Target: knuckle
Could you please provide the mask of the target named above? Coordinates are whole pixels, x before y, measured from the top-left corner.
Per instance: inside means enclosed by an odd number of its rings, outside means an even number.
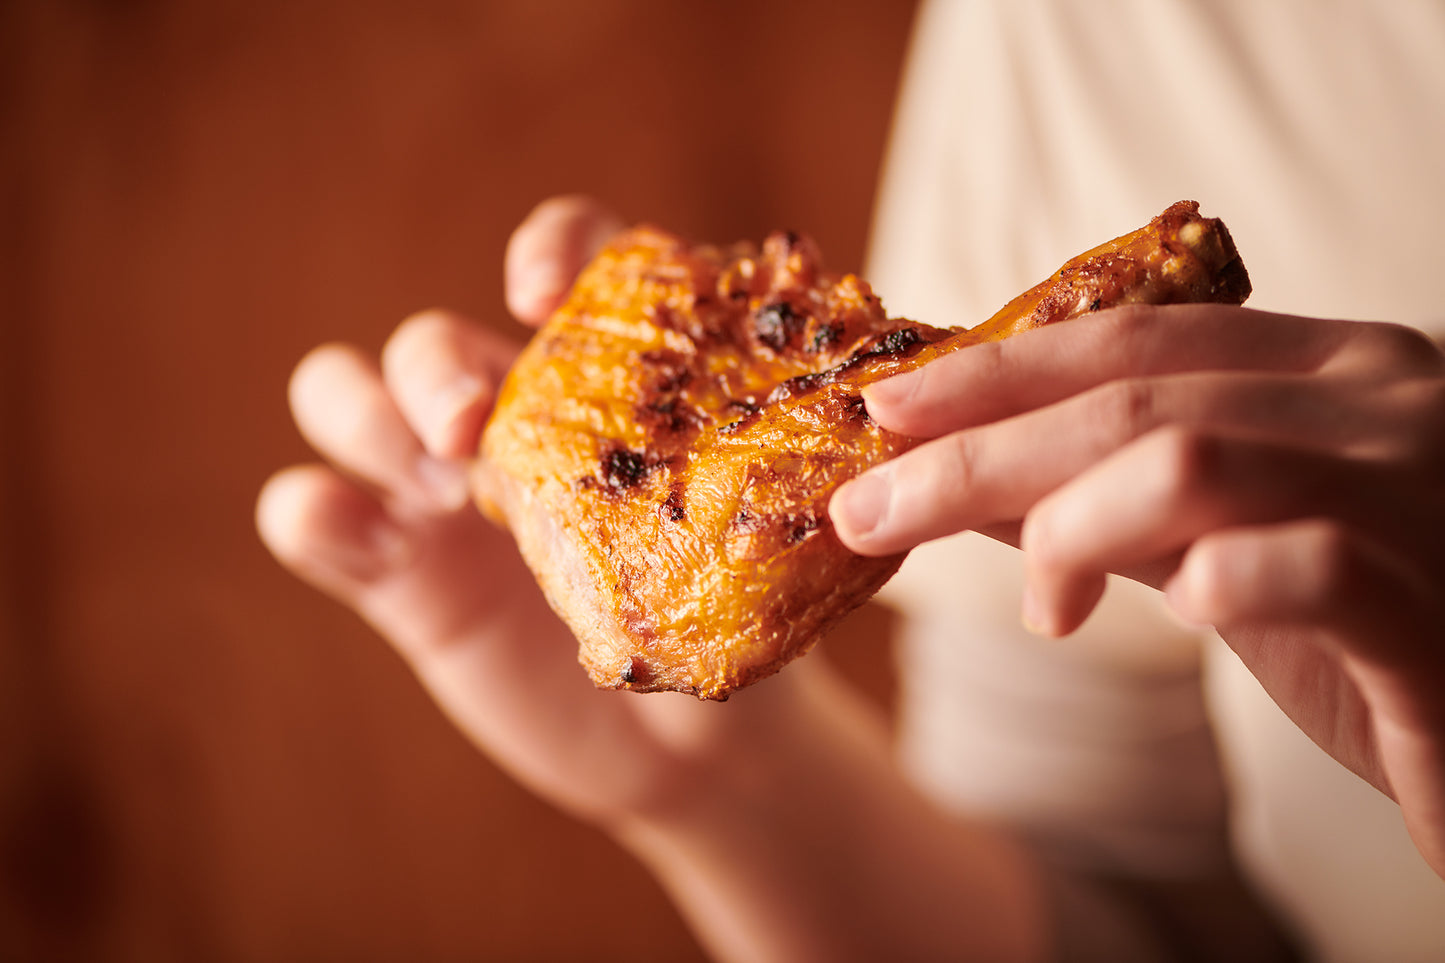
[[[1189,549],[1180,574],[1187,583],[1190,612],[1193,618],[1208,624],[1228,623],[1239,616],[1240,602],[1234,589],[1232,575],[1241,568],[1228,540],[1206,538]]]
[[[1397,423],[1406,427],[1405,438],[1398,456],[1407,466],[1424,471],[1435,477],[1445,474],[1445,378],[1419,379],[1396,388],[1400,405],[1397,416]]]
[[[1136,438],[1159,426],[1158,395],[1157,385],[1152,379],[1138,378],[1128,378],[1112,382],[1097,390],[1097,423],[1108,426],[1112,433],[1126,439]]]
[[[930,365],[923,366],[919,371],[927,373],[931,368],[937,371],[956,367],[953,377],[947,379],[949,384],[966,384],[966,379],[958,376],[965,372],[1002,372],[1013,358],[1019,343],[1013,339],[982,342],[938,359]]]
[[[1058,541],[1054,536],[1050,521],[1049,500],[1044,500],[1025,516],[1020,533],[1020,548],[1028,558],[1030,566],[1039,571],[1050,571],[1057,568],[1059,560]]]
[[[1344,524],[1335,519],[1319,519],[1303,523],[1298,534],[1297,557],[1301,570],[1301,585],[1309,605],[1314,608],[1328,605],[1348,594],[1358,582],[1362,565],[1362,557],[1357,540]]]
[[[961,431],[945,436],[941,462],[937,467],[940,475],[938,488],[942,491],[952,490],[963,491],[972,489],[976,474],[976,461],[979,455],[979,445],[977,437],[973,432]]]
[[[1215,552],[1203,557],[1197,567],[1196,579],[1199,602],[1204,619],[1211,623],[1228,623],[1238,618],[1240,605],[1236,594],[1232,589],[1227,557],[1223,553]]]
[[[1445,370],[1445,357],[1436,343],[1420,330],[1406,325],[1386,322],[1370,322],[1361,324],[1355,339],[1357,352],[1365,365],[1383,367],[1393,370],[1412,372],[1437,373]]]
[[[1142,304],[1116,306],[1100,316],[1101,335],[1115,342],[1127,342],[1142,333],[1148,333],[1157,322],[1156,316],[1157,312],[1153,306]]]
[[[1168,492],[1181,493],[1210,489],[1216,484],[1220,469],[1222,443],[1219,439],[1188,426],[1173,424],[1154,429],[1146,438],[1152,446],[1157,477],[1162,487]]]

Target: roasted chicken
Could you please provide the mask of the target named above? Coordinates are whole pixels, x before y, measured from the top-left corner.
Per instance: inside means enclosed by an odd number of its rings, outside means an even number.
[[[597,686],[639,691],[676,690],[715,700],[771,674],[809,649],[834,623],[881,588],[903,559],[858,557],[840,544],[827,519],[828,498],[844,481],[918,443],[880,428],[869,418],[860,388],[960,348],[1124,303],[1242,302],[1249,292],[1248,276],[1222,223],[1201,217],[1194,202],[1179,202],[1141,229],[1085,253],[972,330],[943,329],[887,316],[872,289],[856,275],[824,273],[816,246],[794,233],[775,233],[757,248],[693,246],[661,230],[641,226],[619,235],[578,278],[569,298],[525,350],[504,384],[482,442],[475,492],[485,514],[509,528],[552,605],[580,641],[580,660]]]

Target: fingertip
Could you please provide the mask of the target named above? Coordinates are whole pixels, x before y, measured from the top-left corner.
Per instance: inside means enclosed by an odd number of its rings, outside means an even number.
[[[1025,629],[1032,634],[1044,637],[1057,637],[1058,633],[1053,628],[1052,612],[1048,609],[1031,581],[1025,581],[1021,601],[1021,621]]]
[[[883,427],[897,433],[920,438],[933,438],[989,420],[990,409],[982,406],[992,404],[986,393],[978,390],[978,367],[981,359],[987,356],[991,345],[970,346],[942,355],[915,369],[898,374],[866,386],[862,391],[868,414]]]
[[[327,342],[312,348],[296,363],[287,385],[288,402],[294,415],[300,419],[317,408],[330,397],[338,375],[344,377],[361,368],[369,367],[370,363],[356,346],[339,342]]]
[[[257,498],[254,519],[260,539],[277,560],[296,575],[336,595],[346,595],[349,588],[374,581],[386,573],[406,564],[410,549],[404,534],[374,498],[322,465],[308,465],[283,469],[265,482]]]
[[[264,545],[280,559],[292,555],[292,540],[301,516],[300,505],[306,470],[300,467],[291,467],[278,472],[267,479],[259,491],[254,512],[254,523]]]
[[[570,286],[571,277],[552,256],[519,256],[514,267],[510,258],[504,281],[504,294],[507,308],[516,319],[530,326],[541,326],[563,302]]]
[[[1025,570],[1025,588],[1022,603],[1022,620],[1030,631],[1047,637],[1062,638],[1077,630],[1087,619],[1102,598],[1107,586],[1107,574],[1081,564],[1066,548],[1068,540],[1059,538],[1060,530],[1059,513],[1044,505],[1026,515],[1020,535],[1020,547],[1024,554]]]
[[[883,543],[890,499],[890,485],[884,471],[874,470],[865,473],[841,486],[830,499],[828,509],[830,518],[840,539],[848,549],[860,555],[877,556],[891,554],[897,550]]]
[[[1195,628],[1206,628],[1212,623],[1211,608],[1205,600],[1218,594],[1211,586],[1214,580],[1212,568],[1196,551],[1187,553],[1181,566],[1161,587],[1166,607],[1184,625]]]
[[[915,370],[896,375],[865,386],[861,391],[864,403],[870,417],[886,429],[905,434],[917,434],[909,429],[915,427],[911,402],[919,393],[926,375],[927,366]]]
[[[382,375],[404,418],[431,457],[446,460],[461,460],[473,456],[496,395],[497,387],[516,354],[517,345],[447,310],[434,309],[416,313],[401,323],[382,350]]]
[[[529,325],[541,325],[565,299],[578,273],[625,224],[622,218],[593,198],[583,195],[566,195],[548,199],[536,206],[516,229],[509,240],[504,260],[504,287],[507,306],[517,319]]]
[[[1025,628],[1033,634],[1051,638],[1064,638],[1079,629],[1097,606],[1107,587],[1106,577],[1100,573],[1070,579],[1045,588],[1042,579],[1031,577],[1026,582],[1021,603],[1021,620]]]

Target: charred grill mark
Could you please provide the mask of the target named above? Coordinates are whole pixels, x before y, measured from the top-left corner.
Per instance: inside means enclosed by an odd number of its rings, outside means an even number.
[[[659,327],[674,330],[681,329],[678,313],[668,305],[663,303],[649,305],[649,311],[652,323]]]
[[[667,497],[659,508],[659,514],[665,520],[673,522],[682,522],[686,517],[686,510],[683,497],[683,486],[681,480],[673,482]]]
[[[761,306],[755,313],[753,319],[753,331],[758,340],[776,352],[782,353],[791,342],[795,340],[806,324],[806,317],[799,314],[787,301],[780,301]]]
[[[728,524],[729,529],[733,534],[742,535],[755,533],[764,529],[767,524],[767,519],[751,510],[750,506],[743,504]]]
[[[778,547],[790,547],[803,543],[825,524],[824,518],[812,508],[783,514],[758,513],[751,505],[743,504],[729,522],[728,527],[729,535],[737,538],[762,537],[766,544]],[[763,549],[765,555],[771,549]]]
[[[845,420],[870,425],[876,424],[867,410],[865,401],[861,395],[849,395],[843,403],[843,413]]]
[[[871,360],[882,357],[909,357],[928,341],[919,328],[900,328],[885,335],[872,344],[859,349],[846,361],[831,368],[785,380],[770,392],[765,401],[763,407],[769,406],[838,382],[851,373],[867,365]],[[757,419],[763,409],[759,407],[733,422],[720,426],[717,430],[724,434],[735,434]]]
[[[675,332],[682,335],[698,346],[705,346],[715,341],[719,333],[717,311],[698,310],[708,302],[699,302],[695,300],[691,308],[679,308],[667,303],[655,303],[647,306],[649,321],[658,328]]]
[[[642,352],[637,356],[640,363],[655,372],[652,390],[660,392],[672,391],[684,387],[692,381],[693,373],[689,367],[687,358],[676,350],[658,349]]]
[[[650,464],[644,453],[621,447],[615,447],[604,452],[600,459],[599,472],[600,481],[612,492],[619,493],[638,485],[658,466],[654,463]]]
[[[634,416],[638,424],[654,431],[675,433],[700,427],[706,419],[682,396],[695,377],[686,357],[678,351],[662,349],[642,352],[637,359],[650,374],[644,380],[641,393],[643,400],[634,407]]]
[[[813,512],[806,512],[791,516],[788,519],[791,524],[788,533],[788,544],[798,544],[805,540],[820,527],[821,521]]]
[[[791,378],[778,385],[769,395],[765,402],[769,405],[780,402],[797,394],[805,393],[833,383],[843,374],[857,366],[855,359],[824,371]]]
[[[837,322],[833,322],[819,327],[809,345],[809,353],[817,353],[822,351],[836,343],[842,335],[844,328],[842,324]]]
[[[622,669],[618,675],[618,679],[624,687],[634,688],[643,691],[656,691],[657,675],[653,667],[644,659],[636,655],[629,657],[628,663]]]
[[[909,356],[925,341],[917,328],[901,328],[886,335],[872,345],[859,349],[845,362],[820,372],[794,377],[783,382],[768,396],[767,403],[771,404],[836,382],[845,375],[861,367],[871,359],[887,356]]]
[[[636,406],[634,413],[637,424],[657,432],[677,433],[700,427],[704,421],[703,416],[692,406],[687,404],[676,397],[658,399]]]
[[[742,416],[735,420],[718,426],[717,431],[722,434],[732,434],[746,424],[760,411],[762,406],[750,399],[730,399],[726,406],[726,410],[740,412]]]
[[[890,332],[873,345],[858,350],[849,360],[853,362],[877,356],[903,354],[923,342],[921,331],[917,328],[905,327]]]

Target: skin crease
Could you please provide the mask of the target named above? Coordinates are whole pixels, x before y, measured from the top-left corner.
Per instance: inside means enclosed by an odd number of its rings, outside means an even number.
[[[1414,842],[1436,872],[1445,875],[1445,571],[1445,356],[1413,328],[1266,314],[1240,308],[1206,305],[1119,309],[954,354],[864,391],[869,413],[889,430],[934,439],[840,488],[829,509],[844,543],[861,554],[889,554],[956,531],[1014,525],[1025,560],[1024,623],[1041,634],[1062,637],[1079,626],[1100,599],[1105,572],[1126,574],[1161,588],[1174,611],[1190,623],[1215,626],[1288,715],[1332,756],[1400,803]]]
[[[960,954],[987,959],[1037,960],[1051,955],[1039,869],[1028,852],[1003,833],[945,816],[898,775],[883,719],[817,659],[720,705],[669,694],[644,696],[596,690],[577,663],[576,642],[550,610],[507,533],[491,525],[467,502],[465,462],[473,454],[498,384],[519,345],[446,312],[431,311],[403,321],[375,361],[349,345],[324,345],[305,356],[292,377],[290,397],[298,428],[326,462],[283,469],[265,483],[255,516],[262,539],[285,567],[365,617],[403,656],[440,706],[481,750],[523,784],[564,810],[607,831],[655,873],[711,954],[734,960],[879,960],[900,949],[908,959]],[[565,293],[565,282],[622,222],[587,198],[562,198],[544,203],[518,228],[507,253],[508,302],[525,324],[541,324]],[[1127,931],[1117,944],[1126,958],[1145,959]]]
[[[467,504],[467,470],[498,385],[519,348],[515,342],[446,312],[430,311],[403,321],[375,360],[350,345],[325,345],[306,355],[293,374],[290,404],[299,429],[325,461],[279,471],[262,489],[255,514],[261,538],[284,566],[365,618],[396,648],[440,706],[477,747],[529,789],[614,837],[656,875],[711,955],[726,960],[1049,959],[1068,951],[1118,961],[1172,958],[1185,949],[1204,958],[1283,959],[1276,926],[1227,872],[1175,891],[1133,893],[1053,870],[1001,828],[943,813],[896,770],[885,722],[818,659],[806,659],[722,705],[669,694],[643,696],[594,689],[577,663],[575,641],[549,609],[507,535]],[[623,222],[590,198],[566,197],[544,202],[516,229],[506,255],[507,304],[523,324],[539,325],[559,303],[577,270]],[[1171,589],[1181,612],[1199,611],[1230,574],[1189,558]],[[1039,574],[1048,605],[1086,608],[1093,569],[1079,562]],[[946,382],[931,373],[917,404],[900,401],[892,415],[947,438],[954,429],[927,400]],[[1023,377],[991,409],[975,407],[977,424],[1046,404]],[[966,510],[939,505],[936,534],[956,524]],[[1005,529],[1046,494],[999,515]],[[918,525],[874,537],[931,538]],[[1061,502],[1058,531],[1077,539],[1066,505]],[[1062,561],[1076,542],[1048,542]],[[1070,613],[1049,606],[1042,619],[1068,618]],[[1036,525],[1022,536],[1037,556]]]

